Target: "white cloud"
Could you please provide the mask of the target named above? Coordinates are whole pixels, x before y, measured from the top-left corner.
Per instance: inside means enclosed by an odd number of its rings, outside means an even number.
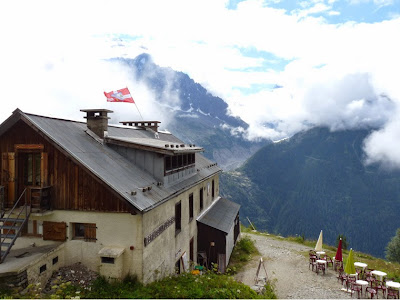
[[[396,117],[388,122],[385,127],[372,133],[364,142],[364,150],[367,154],[366,163],[371,164],[377,163],[382,164],[385,168],[392,169],[400,169],[400,153],[398,150],[400,146],[400,119],[398,114],[396,114]]]
[[[161,108],[154,109],[154,96],[123,69],[105,63],[100,59],[119,56],[134,57],[146,49],[153,57],[155,63],[188,73],[192,78],[229,103],[232,113],[240,116],[250,124],[249,138],[266,137],[278,139],[292,134],[312,124],[329,126],[333,129],[375,126],[390,126],[398,114],[380,94],[384,94],[392,99],[394,107],[398,107],[400,100],[400,88],[396,75],[400,69],[398,55],[400,48],[397,38],[400,34],[400,16],[394,12],[390,20],[370,24],[353,22],[330,24],[322,17],[312,17],[316,12],[340,16],[341,12],[331,9],[336,0],[316,0],[303,3],[304,9],[294,13],[269,7],[267,2],[259,0],[240,1],[235,10],[226,9],[226,0],[192,1],[184,0],[162,1],[72,1],[63,2],[41,1],[1,1],[0,35],[3,41],[0,59],[0,80],[4,88],[0,120],[7,118],[16,107],[28,112],[82,120],[81,108],[102,107],[114,109],[123,114],[129,106],[132,110],[126,117],[138,115],[133,106],[105,103],[103,91],[129,86],[144,116],[167,119]],[[254,85],[276,84],[284,87],[273,91],[266,90],[251,94],[242,94],[238,88],[250,88]],[[290,61],[282,71],[260,54],[269,53],[279,59]],[[374,0],[375,4],[380,6],[394,3],[387,0]],[[252,55],[246,56],[238,49],[254,49]],[[352,0],[353,5],[367,0]],[[370,150],[371,157],[379,152]],[[255,71],[242,71],[252,67]],[[176,95],[169,95],[176,102]],[[371,138],[371,144],[378,138]]]
[[[380,7],[392,5],[394,4],[394,0],[348,0],[349,3],[353,5],[359,5],[357,4],[367,3],[371,2]]]

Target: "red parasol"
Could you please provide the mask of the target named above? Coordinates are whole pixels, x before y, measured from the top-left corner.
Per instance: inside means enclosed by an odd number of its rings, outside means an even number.
[[[342,254],[342,239],[340,238],[337,251],[335,257],[335,261],[343,261]]]

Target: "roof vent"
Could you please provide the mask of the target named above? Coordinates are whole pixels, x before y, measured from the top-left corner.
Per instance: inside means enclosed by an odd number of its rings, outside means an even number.
[[[158,132],[159,123],[162,123],[158,121],[121,121],[123,122],[119,122],[124,125],[138,127],[146,129],[148,128],[156,132]],[[157,138],[156,136],[155,138]]]

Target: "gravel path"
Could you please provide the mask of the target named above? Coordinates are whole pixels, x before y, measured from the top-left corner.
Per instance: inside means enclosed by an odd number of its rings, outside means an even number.
[[[256,245],[264,260],[264,264],[268,274],[268,279],[274,284],[276,293],[278,298],[315,299],[343,299],[351,298],[351,294],[341,290],[342,286],[337,279],[337,274],[330,266],[325,274],[319,273],[318,275],[309,269],[308,259],[302,253],[307,253],[310,248],[304,245],[275,238],[270,237],[266,235],[246,234],[242,234],[243,236],[247,235],[254,240]],[[235,275],[236,280],[240,281],[250,286],[254,286],[254,280],[260,257],[256,257],[245,266],[243,271]],[[261,266],[260,276],[266,276]]]

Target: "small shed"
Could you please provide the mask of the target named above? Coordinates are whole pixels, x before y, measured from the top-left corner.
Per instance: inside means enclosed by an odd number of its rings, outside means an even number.
[[[221,197],[216,202],[197,219],[198,223],[198,253],[207,258],[208,267],[213,263],[217,263],[220,271],[224,272],[229,262],[229,259],[240,232],[239,213],[240,205]]]

